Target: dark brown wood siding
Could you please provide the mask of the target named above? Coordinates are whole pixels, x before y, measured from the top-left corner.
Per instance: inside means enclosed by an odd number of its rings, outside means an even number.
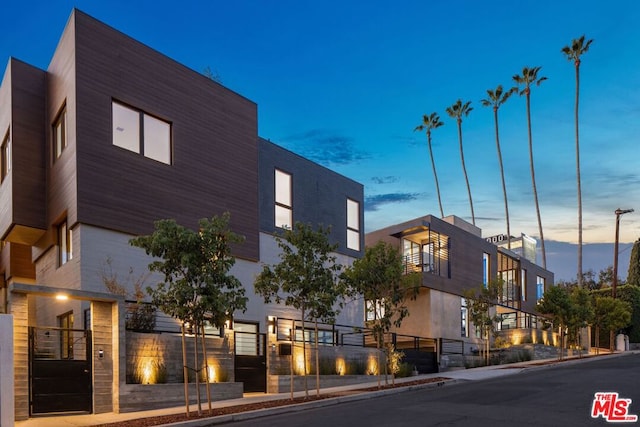
[[[5,77],[5,83],[0,93],[0,139],[4,139],[8,131],[11,141],[11,170],[0,186],[0,236],[7,235],[15,225],[19,225],[21,230],[33,228],[41,230],[46,228],[44,141],[45,72],[34,67],[12,58],[9,63]],[[29,239],[31,236],[24,233],[12,233],[7,239],[32,243]]]
[[[75,24],[75,105],[72,110],[67,99],[69,124],[76,123],[75,151],[77,155],[77,221],[101,227],[134,234],[151,233],[155,219],[173,218],[183,225],[196,228],[198,219],[230,211],[232,230],[247,237],[245,243],[234,250],[237,256],[255,260],[259,259],[257,112],[256,104],[117,31],[76,10],[72,18]],[[112,142],[112,103],[115,99],[171,123],[173,164],[167,165],[115,146]]]

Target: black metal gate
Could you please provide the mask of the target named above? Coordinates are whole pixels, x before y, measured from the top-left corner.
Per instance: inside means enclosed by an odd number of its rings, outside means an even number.
[[[30,349],[30,414],[58,413],[63,412],[92,412],[92,398],[91,331],[74,329],[30,327],[29,339]]]
[[[266,392],[266,336],[264,333],[250,332],[240,332],[236,331],[234,334],[235,346],[235,382],[243,382],[244,386],[244,392]]]

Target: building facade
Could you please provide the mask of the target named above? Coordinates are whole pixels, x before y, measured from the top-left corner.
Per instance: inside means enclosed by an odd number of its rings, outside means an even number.
[[[379,241],[390,243],[402,252],[406,273],[416,272],[421,274],[421,287],[416,299],[408,302],[409,315],[395,332],[411,336],[426,337],[462,344],[459,348],[468,354],[481,347],[481,335],[471,323],[464,294],[467,289],[475,289],[497,279],[502,283],[502,291],[495,312],[502,319],[498,324],[499,333],[513,343],[530,342],[541,342],[548,339],[541,331],[543,324],[535,310],[535,306],[547,288],[553,285],[553,273],[544,269],[522,256],[498,246],[489,239],[482,238],[480,229],[455,216],[440,218],[429,215],[371,232],[366,234],[366,245],[372,245]]]
[[[152,285],[161,279],[146,272],[151,259],[128,242],[134,236],[152,233],[155,220],[169,218],[195,229],[198,219],[229,212],[231,230],[246,237],[244,243],[232,249],[237,260],[232,272],[244,284],[249,301],[245,313],[234,313],[234,329],[255,337],[254,355],[264,357],[268,317],[297,318],[298,312],[277,304],[266,305],[253,293],[253,280],[264,264],[279,261],[275,233],[298,222],[332,226],[330,239],[339,245],[336,254],[339,263],[348,264],[363,253],[363,186],[257,136],[257,104],[200,74],[81,12],[74,9],[46,71],[10,58],[0,88],[0,131],[2,159],[0,166],[0,312],[14,315],[15,410],[17,420],[36,413],[34,372],[42,359],[85,360],[84,371],[89,367],[89,393],[81,409],[96,412],[120,411],[123,388],[127,382],[126,297],[108,293],[104,277],[117,278],[130,298],[137,287]],[[362,325],[363,309],[355,306],[340,313],[339,323]]]

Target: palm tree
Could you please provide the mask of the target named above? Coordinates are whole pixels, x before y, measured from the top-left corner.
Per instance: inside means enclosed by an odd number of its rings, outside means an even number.
[[[578,272],[577,276],[578,280],[578,286],[583,287],[582,248],[582,206],[581,189],[580,166],[579,135],[578,104],[579,106],[579,68],[581,63],[580,56],[588,51],[590,44],[594,41],[591,39],[585,42],[585,35],[582,35],[580,38],[572,40],[571,46],[566,46],[562,48],[562,53],[564,53],[569,61],[573,61],[575,68],[576,80],[575,103],[575,134],[577,186],[578,214]]]
[[[505,209],[507,232],[507,237],[508,249],[511,250],[510,239],[511,239],[507,192],[504,175],[504,171],[499,138],[498,111],[499,107],[505,103],[516,89],[513,88],[505,92],[501,84],[494,90],[487,90],[488,98],[481,100],[482,105],[486,107],[492,107],[494,112],[495,134],[498,157],[502,181],[502,185],[505,205]]]
[[[462,133],[462,116],[468,116],[469,112],[474,109],[470,106],[471,102],[469,101],[463,104],[459,98],[452,106],[446,108],[446,111],[449,116],[456,119],[458,128],[459,143],[462,166],[467,187],[473,225],[475,225],[475,218],[472,199],[471,191],[465,165],[463,148]]]
[[[430,157],[435,180],[436,187],[441,217],[444,217],[444,215],[439,186],[434,158],[432,150],[431,134],[431,130],[439,127],[445,124],[440,120],[439,115],[435,112],[430,115],[423,115],[423,120],[422,124],[417,126],[413,131],[426,131],[427,138]]]
[[[524,67],[522,71],[522,75],[514,75],[513,80],[519,87],[522,86],[522,90],[519,91],[519,96],[526,95],[526,104],[528,131],[528,136],[530,160],[530,165],[533,191],[535,203],[541,243],[542,257],[542,265],[546,270],[546,257],[544,237],[538,200],[535,176],[533,154],[532,136],[531,129],[530,104],[530,88],[532,84],[539,86],[541,82],[547,79],[546,77],[542,77],[538,78],[538,73],[541,67],[534,67],[532,68]]]

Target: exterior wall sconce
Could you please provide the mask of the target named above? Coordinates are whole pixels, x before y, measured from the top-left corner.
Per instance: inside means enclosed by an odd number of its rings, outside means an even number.
[[[98,357],[99,359],[103,359],[104,357],[104,351],[103,349],[99,349],[98,352]]]
[[[268,332],[271,334],[276,334],[277,332],[277,317],[275,316],[267,316],[267,320]]]

